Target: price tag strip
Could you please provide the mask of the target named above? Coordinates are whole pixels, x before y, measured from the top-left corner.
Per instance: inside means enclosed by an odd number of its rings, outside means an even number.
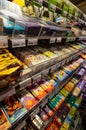
[[[20,82],[19,83],[20,88],[23,89],[27,86],[28,86],[29,83],[31,83],[31,78],[29,78],[25,80]]]
[[[51,37],[50,39],[50,43],[55,43],[56,39],[55,37]]]
[[[82,36],[78,39],[82,40],[86,40],[86,36]]]
[[[12,43],[12,48],[21,47],[25,47],[26,46],[25,39],[26,38],[13,38],[11,39]]]
[[[8,37],[6,36],[0,36],[0,48],[7,48],[8,46]]]
[[[36,45],[38,44],[38,38],[28,38],[28,41],[27,46]]]
[[[57,37],[56,43],[57,42],[58,43],[62,41],[62,38],[61,37]]]

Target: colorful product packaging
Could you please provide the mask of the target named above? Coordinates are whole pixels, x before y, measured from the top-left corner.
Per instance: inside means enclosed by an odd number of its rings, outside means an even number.
[[[65,88],[68,92],[71,92],[73,89],[75,85],[75,84],[70,81],[65,85],[64,89]]]
[[[75,85],[78,83],[79,79],[78,79],[75,77],[74,76],[71,80],[71,82]]]
[[[78,87],[75,87],[74,92],[73,90],[73,95],[77,97],[78,97],[81,91],[82,90]]]
[[[74,105],[77,109],[79,107],[82,100],[82,96],[81,96],[77,98],[74,104]]]
[[[66,105],[70,110],[71,108],[74,104],[76,100],[76,97],[73,95],[69,97]]]
[[[7,130],[11,125],[4,112],[1,107],[0,105],[0,130]]]
[[[59,94],[52,98],[49,102],[50,104],[51,102],[51,104],[55,109],[56,111],[58,109],[65,99],[65,98],[60,92]]]
[[[41,129],[43,125],[43,120],[42,122],[41,118],[37,115],[36,114],[32,120],[32,125],[33,125],[36,127],[34,128],[40,130]]]
[[[47,104],[43,109],[47,114],[50,118],[54,113],[54,111],[52,111],[52,110]]]
[[[62,70],[60,70],[56,72],[56,75],[60,81],[62,81],[68,77],[68,75]]]
[[[44,90],[44,88],[43,90],[40,86],[36,85],[34,88],[30,88],[30,91],[34,96],[36,98],[39,100],[43,99],[47,94]]]
[[[55,118],[58,124],[61,126],[67,115],[69,111],[69,107],[68,109],[65,105],[63,110],[63,108],[59,109],[59,112],[57,114],[56,118]]]
[[[25,113],[29,112],[27,110],[21,103],[18,99],[19,98],[15,95],[8,97],[1,102],[2,107],[5,113],[11,124],[12,124],[17,121],[17,120],[21,118],[25,115],[27,114]]]
[[[70,124],[66,121],[65,121],[62,126],[60,130],[69,130]]]
[[[84,87],[86,82],[85,80],[81,80],[78,84],[77,87],[81,89],[82,91]],[[86,77],[85,76],[85,78],[86,78]]]
[[[69,112],[68,114],[73,118],[77,110],[76,107],[73,106]]]
[[[47,82],[42,83],[44,84],[40,84],[40,87],[46,91],[47,93],[54,89],[54,88],[51,83],[47,81]]]
[[[18,97],[19,99],[25,107],[29,110],[36,105],[38,101],[37,100],[30,92],[25,89],[24,90],[18,93]]]
[[[72,73],[72,69],[70,68],[68,67],[70,66],[64,66],[62,67],[63,71],[64,71],[68,74],[71,74]]]
[[[44,122],[48,120],[50,118],[48,116],[43,109],[39,112],[38,116],[39,114],[39,116]]]
[[[65,97],[67,97],[69,93],[69,91],[67,91],[64,87],[61,91],[60,89],[60,93]]]
[[[55,120],[53,120],[53,122],[45,129],[48,130],[59,130],[59,128]]]

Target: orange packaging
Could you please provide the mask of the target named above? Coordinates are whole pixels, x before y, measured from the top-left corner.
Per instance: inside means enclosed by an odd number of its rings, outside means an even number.
[[[46,96],[47,94],[40,86],[36,86],[36,87],[30,90],[31,92],[34,96],[36,98],[39,100],[40,100]]]
[[[0,108],[0,130],[7,130],[11,125],[6,116],[1,107]]]
[[[49,92],[55,88],[48,82],[46,82],[40,85],[40,87],[41,87],[47,92]]]
[[[59,130],[58,126],[55,120],[45,129],[48,130]]]
[[[86,59],[86,54],[80,54],[81,57],[85,59]]]

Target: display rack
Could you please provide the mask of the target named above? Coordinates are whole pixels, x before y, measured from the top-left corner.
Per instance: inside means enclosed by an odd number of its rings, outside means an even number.
[[[68,77],[66,81],[65,80],[58,85],[58,86],[53,89],[55,90],[53,90],[47,94],[44,98],[37,103],[37,105],[35,105],[29,112],[28,110],[28,114],[25,115],[25,116],[18,120],[17,121],[15,124],[13,124],[11,128],[8,129],[11,130],[16,130],[14,129],[18,130],[17,129],[25,126],[27,118],[30,117],[32,119],[34,116],[35,115],[40,111],[40,107],[41,109],[44,105],[45,106],[49,99],[50,99],[63,88],[64,85],[68,83],[68,82],[73,76],[77,71],[78,73],[78,71],[82,65],[83,63]],[[45,129],[53,120],[53,119],[57,113],[59,111],[56,111],[50,119],[46,122],[45,122],[43,127],[42,130],[46,130]],[[31,130],[33,129],[34,130],[31,126]]]
[[[31,79],[33,79],[35,81],[41,77],[41,74],[45,75],[43,76],[47,75],[50,69],[53,71],[54,71],[58,68],[66,63],[67,63],[73,60],[77,57],[78,57],[78,54],[79,56],[82,52],[86,51],[86,49],[82,49],[84,50],[81,50],[78,52],[71,55],[69,56],[71,57],[68,57],[62,60],[57,62],[57,63],[54,64],[56,65],[51,65],[51,67],[48,66],[47,70],[46,68],[45,70],[46,64],[45,65],[44,70],[41,70],[44,68],[42,66],[45,64],[41,65],[41,68],[39,65],[39,67],[41,71],[41,72],[37,74],[38,73],[34,71],[34,72],[31,73],[33,74],[28,74],[29,78],[23,79],[21,80],[24,80],[20,82],[15,84],[14,86],[13,84],[9,86],[10,87],[6,89],[8,90],[4,90],[0,92],[0,101],[2,101],[5,97],[9,95],[10,96],[11,96],[16,93],[16,89],[19,88],[17,89],[24,90],[22,89],[26,88],[27,85],[31,83]],[[51,62],[50,60],[48,64]]]
[[[73,44],[78,42],[81,46],[81,42],[84,41],[86,41],[86,36],[84,35],[83,37],[82,35],[78,36],[73,35],[69,35],[66,33],[70,32],[70,29],[65,27],[60,26],[53,22],[49,21],[45,21],[39,18],[36,18],[28,17],[28,19],[33,21],[38,22],[39,29],[36,36],[36,34],[28,34],[23,31],[19,31],[16,27],[17,23],[21,22],[20,23],[20,26],[22,22],[23,22],[23,29],[26,29],[26,23],[28,22],[22,21],[15,20],[14,25],[15,28],[10,36],[8,35],[0,35],[0,49],[6,48],[7,49],[14,55],[18,58],[15,54],[14,51],[14,49],[19,48],[28,48],[32,46],[39,46],[40,42],[42,44],[46,43],[45,45],[46,47],[46,44],[50,46],[53,45],[54,47],[54,45],[65,44],[68,46],[71,46],[73,42]],[[18,92],[23,90],[27,88],[27,86],[31,84],[32,80],[35,82],[39,80],[42,76],[44,77],[50,73],[48,72],[55,72],[57,69],[58,68],[63,66],[68,63],[71,63],[71,61],[75,61],[78,58],[80,58],[80,54],[85,53],[86,53],[86,46],[83,47],[79,49],[75,49],[78,51],[73,52],[69,52],[59,56],[51,58],[43,62],[36,65],[34,65],[31,67],[27,67],[27,69],[26,70],[22,69],[20,72],[19,79],[16,81],[11,82],[7,87],[0,91],[0,102],[4,100],[6,97],[11,96],[18,93]],[[86,63],[86,61],[84,58],[84,62],[80,63],[80,64],[65,80],[61,81],[60,82],[54,89],[47,93],[47,94],[45,97],[38,101],[38,103],[29,110],[28,111],[25,115],[18,118],[16,122],[10,125],[12,126],[7,130],[20,130],[27,124],[27,120],[28,118],[33,119],[35,115],[39,113],[41,108],[43,108],[48,102],[48,101],[54,97],[54,95],[58,94],[63,87],[67,84],[78,71],[81,67],[82,67],[83,63]],[[52,4],[51,5],[51,9],[54,13],[61,14],[63,13],[64,16],[69,18],[69,20],[74,19],[75,21],[78,20],[80,24],[84,24],[86,27],[86,15],[81,12],[78,8],[73,5],[78,13],[83,14],[83,17],[79,16],[75,18],[73,15],[59,7]],[[53,120],[54,118],[57,114],[58,110],[55,112],[54,112],[53,116],[49,118],[50,119],[46,121],[41,129],[41,130],[45,130],[50,124]],[[49,1],[47,0],[34,0],[37,5],[38,3],[44,7],[48,8],[49,4]],[[81,127],[77,125],[77,124],[81,123],[81,119],[78,119],[81,117],[78,117],[75,122],[75,126],[74,130],[81,130]],[[66,102],[67,99],[70,94],[70,92],[66,98],[65,96],[65,99],[63,103]],[[50,29],[56,31],[51,31],[50,34],[46,32],[50,30]],[[68,1],[64,0],[67,3],[72,5],[72,3]],[[34,130],[30,123],[31,130]],[[66,34],[62,34],[61,31],[64,31],[65,33]],[[33,28],[35,26],[37,26],[33,24]],[[75,88],[77,84],[73,87]],[[60,36],[59,34],[58,32],[60,32]],[[44,41],[44,43],[41,42]],[[73,88],[72,92],[74,90]],[[40,25],[43,24],[42,26]]]

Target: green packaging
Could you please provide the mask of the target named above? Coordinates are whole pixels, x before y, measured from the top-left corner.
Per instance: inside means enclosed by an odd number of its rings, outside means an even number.
[[[69,93],[64,87],[61,91],[60,91],[63,96],[67,97]]]
[[[58,7],[62,8],[64,1],[65,0],[57,0],[58,5],[57,3]]]
[[[49,0],[49,10],[53,12],[55,12],[57,5],[57,0]]]

